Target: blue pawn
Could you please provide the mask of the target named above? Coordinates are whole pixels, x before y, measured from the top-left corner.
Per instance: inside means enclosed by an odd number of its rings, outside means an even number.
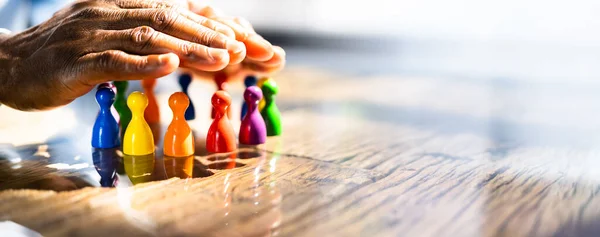
[[[101,178],[100,183],[102,187],[113,187],[115,182],[117,179],[116,171],[119,157],[117,152],[118,148],[111,148],[107,149],[99,148],[93,148],[92,153],[93,163],[97,171]]]
[[[247,88],[251,86],[255,86],[257,83],[257,78],[254,76],[247,76],[244,81],[244,83],[246,87]],[[242,121],[247,112],[248,108],[246,103],[244,101],[242,105],[241,116]]]
[[[115,148],[120,146],[119,135],[119,128],[118,124],[113,116],[111,112],[111,107],[114,102],[116,96],[114,91],[110,88],[106,87],[102,87],[97,90],[96,95],[96,100],[101,109],[98,114],[94,124],[92,138],[92,147],[97,148]]]
[[[192,77],[188,74],[181,74],[179,78],[179,83],[182,89],[182,92],[189,98],[191,98],[188,94],[188,88],[192,81]],[[191,120],[195,119],[195,111],[194,106],[191,99],[190,99],[190,103],[188,107],[185,112],[184,116],[186,120]]]

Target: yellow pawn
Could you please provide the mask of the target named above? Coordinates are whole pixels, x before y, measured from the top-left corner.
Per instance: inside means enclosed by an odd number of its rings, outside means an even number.
[[[139,156],[148,155],[154,153],[154,140],[152,131],[148,124],[144,118],[144,112],[148,104],[148,99],[146,95],[140,92],[136,91],[129,96],[127,100],[127,104],[132,113],[132,118],[126,130],[123,140],[123,152],[127,155]]]
[[[257,87],[262,89],[263,84],[267,81],[272,79],[269,77],[261,77],[257,82]],[[262,111],[266,104],[265,98],[263,97],[259,102],[258,108],[259,112]]]

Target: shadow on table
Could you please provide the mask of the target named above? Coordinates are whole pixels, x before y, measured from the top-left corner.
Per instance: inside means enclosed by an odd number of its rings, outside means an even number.
[[[202,178],[211,176],[214,174],[213,170],[225,170],[238,168],[246,166],[242,163],[236,161],[239,159],[248,159],[264,157],[264,152],[243,150],[230,153],[218,154],[213,154],[208,156],[203,159],[193,156],[182,157],[158,156],[154,154],[143,156],[127,156],[119,157],[118,152],[110,153],[118,156],[114,159],[118,161],[115,168],[116,174],[112,180],[119,180],[112,182],[114,187],[118,184],[127,186],[154,181],[158,181],[173,178],[187,179],[190,178]],[[111,172],[105,172],[97,171],[108,176]],[[110,183],[101,181],[101,183]],[[201,160],[205,160],[204,164]]]
[[[114,187],[120,184],[127,184],[132,185],[140,183],[176,178],[184,179],[191,178],[200,178],[212,176],[215,170],[223,170],[244,167],[244,163],[237,161],[262,157],[264,152],[252,147],[245,147],[232,153],[220,154],[207,154],[203,147],[205,143],[203,137],[197,137],[197,151],[205,156],[171,157],[162,155],[162,149],[157,150],[157,153],[145,156],[127,156],[122,153],[119,148],[109,148],[105,149],[93,148],[91,153],[83,147],[76,146],[77,141],[70,139],[55,139],[43,144],[32,144],[16,147],[10,144],[0,144],[0,190],[13,189],[33,189],[42,190],[65,191],[97,186],[108,187]]]
[[[0,190],[17,189],[32,189],[41,190],[64,191],[74,190],[94,186],[94,179],[90,176],[94,173],[88,163],[76,159],[62,160],[56,160],[52,157],[54,153],[47,144],[36,144],[18,147],[15,147],[9,144],[0,144]]]

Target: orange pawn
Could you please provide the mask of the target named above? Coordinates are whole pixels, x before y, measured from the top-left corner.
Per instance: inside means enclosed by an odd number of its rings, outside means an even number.
[[[164,155],[172,157],[185,157],[194,155],[195,150],[193,133],[185,118],[185,110],[189,107],[190,101],[188,97],[182,92],[176,92],[169,97],[169,106],[173,112],[173,117],[172,121],[168,127],[164,139]]]
[[[236,137],[234,131],[227,114],[227,109],[231,104],[231,97],[227,92],[220,90],[213,95],[211,100],[213,107],[215,110],[215,117],[208,131],[206,142],[207,152],[216,153],[233,152],[236,148]]]
[[[160,122],[160,114],[157,100],[154,91],[157,81],[157,79],[147,79],[141,81],[141,84],[144,90],[144,91],[148,98],[148,106],[145,111],[144,113],[144,117],[146,121],[150,124],[156,124]]]

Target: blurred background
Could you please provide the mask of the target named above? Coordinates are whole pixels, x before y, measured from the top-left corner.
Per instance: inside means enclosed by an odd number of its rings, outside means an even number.
[[[599,75],[600,49],[600,1],[588,0],[563,1],[553,0],[511,0],[497,1],[463,0],[448,1],[442,0],[284,0],[212,0],[213,5],[232,15],[243,16],[250,20],[265,37],[286,48],[291,65],[306,64],[364,74],[381,73],[396,73],[484,79],[513,78],[517,80],[549,82],[594,83]]]

